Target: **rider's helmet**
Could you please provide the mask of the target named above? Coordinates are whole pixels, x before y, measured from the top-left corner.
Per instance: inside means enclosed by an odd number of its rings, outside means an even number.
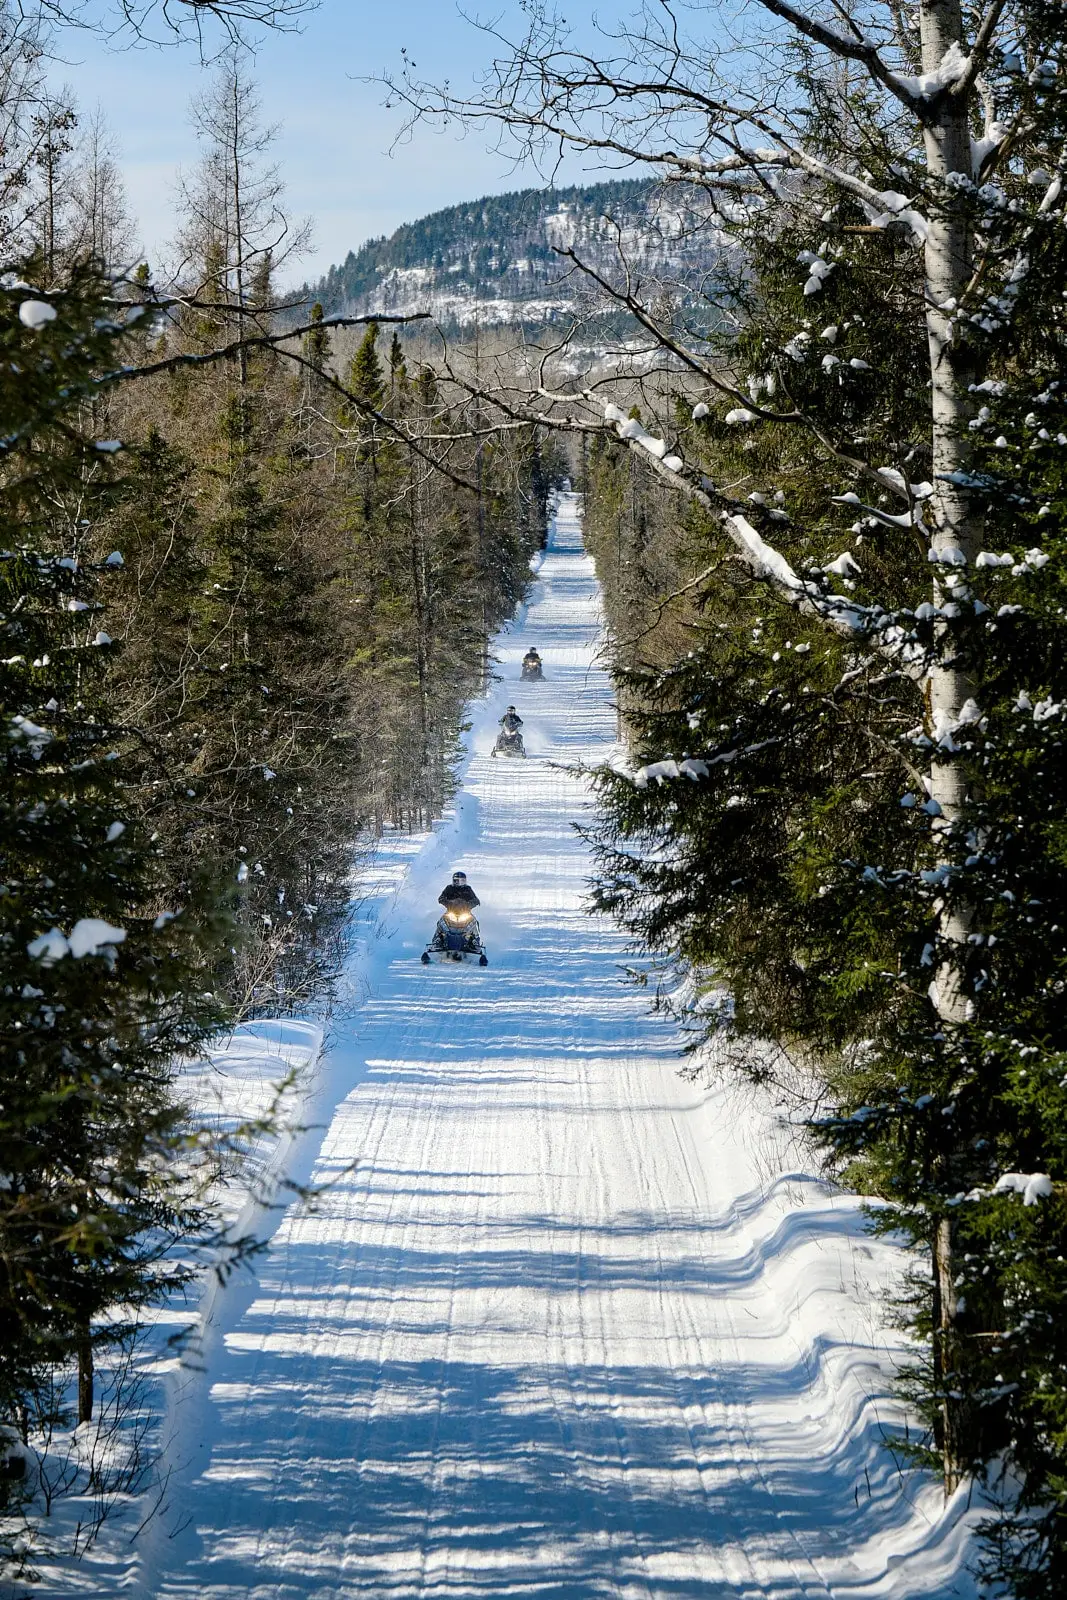
[[[467,877],[465,873],[461,871],[458,871],[453,874],[452,879],[453,884],[460,885],[465,885],[467,881]]]
[[[516,709],[513,704],[509,704],[507,708],[507,713],[514,713]]]

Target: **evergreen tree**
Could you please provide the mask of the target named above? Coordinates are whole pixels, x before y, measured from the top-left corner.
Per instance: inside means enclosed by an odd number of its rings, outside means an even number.
[[[77,1361],[79,1419],[93,1414],[93,1348],[121,1340],[130,1317],[187,1273],[166,1255],[174,1239],[197,1234],[207,1219],[194,1198],[193,1167],[173,1165],[185,1144],[186,1124],[173,1092],[174,1063],[223,1020],[211,977],[227,929],[223,904],[201,885],[172,902],[161,858],[130,806],[130,772],[106,690],[109,660],[118,648],[103,628],[109,586],[123,558],[92,559],[93,524],[114,491],[114,444],[84,436],[79,426],[100,369],[115,366],[121,332],[103,307],[104,286],[85,276],[47,299],[21,287],[0,292],[0,335],[6,355],[0,386],[6,444],[0,490],[3,535],[0,688],[6,732],[0,804],[0,848],[5,880],[0,898],[0,941],[4,950],[0,1029],[8,1043],[0,1098],[0,1419],[24,1432],[55,1392],[51,1375]]]
[[[324,314],[321,302],[315,302],[311,308],[308,319],[313,325],[312,331],[305,336],[305,355],[316,371],[322,372],[329,352],[328,336],[323,326]]]
[[[356,398],[375,410],[381,409],[386,396],[386,384],[377,349],[379,326],[377,322],[370,322],[351,363],[348,378],[348,387]]]

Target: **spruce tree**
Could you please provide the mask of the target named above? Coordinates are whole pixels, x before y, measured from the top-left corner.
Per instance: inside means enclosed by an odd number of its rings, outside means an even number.
[[[106,632],[108,587],[123,559],[117,552],[93,560],[94,522],[114,493],[117,445],[86,432],[99,374],[121,362],[122,329],[105,303],[106,285],[82,275],[61,293],[39,294],[21,284],[0,290],[0,337],[6,356],[0,383],[5,449],[0,490],[2,611],[0,665],[4,776],[0,792],[0,944],[4,950],[0,1026],[6,1044],[0,1098],[0,1419],[24,1431],[55,1391],[52,1379],[77,1363],[77,1417],[92,1415],[94,1349],[121,1339],[130,1316],[186,1274],[166,1253],[174,1239],[195,1235],[208,1221],[192,1190],[195,1163],[174,1164],[185,1145],[185,1124],[173,1090],[174,1063],[223,1020],[211,975],[227,925],[222,902],[202,885],[177,904],[168,898],[159,853],[129,804],[130,769],[107,690],[109,661],[120,648]]]

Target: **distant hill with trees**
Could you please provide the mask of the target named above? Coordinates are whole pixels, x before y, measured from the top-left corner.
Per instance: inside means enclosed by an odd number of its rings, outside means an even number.
[[[602,275],[617,279],[626,263],[645,290],[690,300],[717,264],[722,248],[722,234],[708,224],[706,199],[697,190],[645,180],[615,180],[584,187],[522,190],[453,206],[403,226],[390,236],[371,239],[304,292],[309,300],[321,302],[327,314],[431,310],[437,321],[451,330],[508,323],[544,325],[593,309],[597,296],[591,281],[564,252],[569,250]]]

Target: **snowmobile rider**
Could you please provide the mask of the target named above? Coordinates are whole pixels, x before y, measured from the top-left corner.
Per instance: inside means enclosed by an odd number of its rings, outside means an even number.
[[[438,903],[447,909],[465,907],[472,911],[481,903],[476,894],[468,884],[466,874],[461,871],[457,871],[438,897]]]
[[[527,652],[523,659],[522,666],[525,668],[532,668],[541,666],[541,659],[539,653],[535,647],[531,647]]]
[[[500,724],[509,735],[515,733],[524,725],[513,704],[509,705],[504,715],[500,720]]]

